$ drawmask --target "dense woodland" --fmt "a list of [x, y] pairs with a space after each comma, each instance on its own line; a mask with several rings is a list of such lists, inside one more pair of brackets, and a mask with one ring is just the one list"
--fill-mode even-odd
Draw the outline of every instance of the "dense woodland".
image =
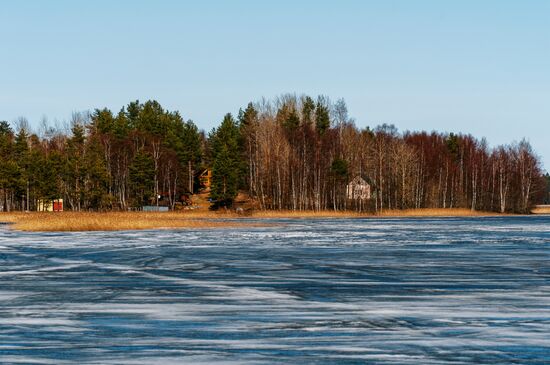
[[[3, 210], [35, 210], [39, 200], [64, 199], [66, 210], [125, 210], [163, 203], [173, 209], [182, 206], [183, 197], [199, 190], [198, 174], [207, 168], [212, 169], [212, 188], [210, 194], [213, 207], [230, 206], [239, 190], [247, 191], [261, 209], [317, 210], [369, 210], [421, 208], [464, 208], [502, 212], [528, 212], [532, 205], [550, 200], [550, 175], [543, 176], [538, 158], [527, 141], [491, 148], [484, 139], [480, 140], [468, 135], [431, 132], [398, 132], [394, 126], [385, 124], [372, 128], [358, 128], [349, 116], [344, 99], [333, 103], [327, 97], [284, 95], [274, 100], [251, 103], [235, 117], [228, 113], [219, 126], [206, 135], [191, 121], [185, 121], [179, 113], [164, 110], [157, 101], [132, 102], [117, 113], [107, 109], [97, 109], [90, 113], [75, 113], [66, 128], [54, 128], [45, 123], [34, 133], [23, 117], [14, 123], [0, 122], [0, 205]], [[360, 175], [372, 184], [373, 196], [369, 201], [348, 200], [345, 191], [348, 180]]]

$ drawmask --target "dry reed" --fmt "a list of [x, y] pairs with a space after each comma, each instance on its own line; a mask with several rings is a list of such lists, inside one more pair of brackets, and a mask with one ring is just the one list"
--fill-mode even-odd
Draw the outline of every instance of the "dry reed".
[[342, 218], [375, 217], [455, 217], [478, 216], [491, 216], [500, 215], [499, 213], [479, 211], [473, 211], [469, 209], [457, 208], [425, 208], [421, 209], [393, 210], [386, 210], [376, 213], [368, 212], [338, 211], [327, 210], [321, 211], [290, 211], [286, 210], [266, 211], [255, 211], [251, 217], [264, 218]]
[[497, 216], [502, 214], [493, 212], [479, 211], [472, 211], [471, 209], [461, 208], [424, 208], [422, 209], [392, 210], [384, 210], [378, 214], [379, 216], [388, 217], [461, 217], [484, 216]]
[[214, 228], [248, 226], [258, 226], [258, 223], [234, 219], [247, 217], [260, 219], [279, 218], [309, 219], [322, 218], [396, 217], [488, 216], [498, 215], [498, 213], [472, 211], [468, 209], [412, 209], [410, 210], [385, 210], [377, 214], [346, 211], [296, 211], [280, 210], [252, 211], [243, 216], [231, 211], [190, 210], [173, 212], [29, 212], [0, 213], [0, 222], [12, 223], [14, 229], [26, 231], [103, 231], [182, 228]]
[[541, 207], [536, 207], [530, 211], [534, 214], [550, 214], [550, 206], [545, 206]]
[[26, 231], [103, 231], [181, 228], [213, 228], [243, 226], [245, 222], [228, 221], [221, 219], [233, 217], [228, 214], [210, 214], [206, 211], [199, 214], [147, 212], [107, 212], [103, 213], [93, 212], [65, 212], [47, 213], [31, 212], [29, 213], [6, 213], [0, 214], [0, 221], [13, 224], [14, 229]]

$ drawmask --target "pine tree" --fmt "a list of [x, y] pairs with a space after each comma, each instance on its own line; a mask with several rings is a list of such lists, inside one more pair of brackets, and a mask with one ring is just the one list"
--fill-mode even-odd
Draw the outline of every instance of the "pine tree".
[[16, 194], [17, 198], [21, 200], [21, 209], [30, 210], [30, 181], [34, 179], [30, 170], [30, 154], [28, 142], [28, 135], [26, 129], [22, 127], [16, 136], [14, 148], [14, 158], [19, 170], [19, 179]]
[[7, 122], [3, 121], [0, 124], [0, 191], [2, 191], [2, 195], [0, 198], [0, 206], [2, 206], [4, 211], [9, 211], [11, 208], [10, 199], [14, 182], [18, 174], [17, 165], [13, 159], [13, 131]]
[[108, 193], [108, 188], [109, 178], [108, 173], [101, 149], [101, 145], [97, 139], [98, 138], [89, 138], [86, 147], [85, 154], [83, 160], [83, 168], [85, 171], [83, 199], [87, 208], [96, 210], [99, 209], [107, 207], [105, 206], [111, 207], [112, 203], [112, 198]]
[[154, 161], [149, 155], [143, 152], [139, 152], [135, 157], [129, 168], [129, 178], [132, 190], [135, 195], [134, 206], [138, 207], [149, 204], [153, 197], [154, 189]]
[[306, 96], [303, 100], [302, 115], [303, 113], [303, 120], [305, 124], [311, 124], [313, 120], [313, 116], [315, 109], [315, 103], [313, 99], [309, 96]]
[[214, 208], [222, 206], [228, 207], [232, 205], [233, 201], [237, 194], [241, 171], [239, 167], [241, 153], [239, 144], [240, 136], [239, 129], [231, 114], [227, 114], [218, 129], [213, 132], [210, 137], [212, 148], [213, 165], [212, 168], [212, 183], [210, 196], [214, 203]]
[[326, 130], [330, 127], [330, 120], [329, 109], [324, 99], [319, 96], [316, 107], [315, 114], [316, 128], [320, 135], [324, 134]]
[[257, 133], [259, 122], [259, 114], [253, 104], [249, 103], [244, 111], [240, 110], [239, 117], [239, 122], [240, 142], [242, 154], [241, 157], [241, 175], [243, 179], [241, 186], [248, 189], [250, 196], [254, 195], [253, 187], [254, 183], [253, 180], [257, 173], [257, 168], [254, 164], [255, 153], [257, 148]]
[[64, 182], [66, 186], [69, 205], [70, 203], [72, 209], [80, 211], [84, 202], [85, 186], [85, 180], [86, 170], [84, 166], [84, 156], [86, 139], [84, 127], [80, 124], [75, 124], [72, 128], [72, 137], [67, 140], [67, 151], [64, 172]]
[[283, 126], [286, 130], [290, 132], [294, 132], [299, 126], [300, 125], [300, 121], [299, 117], [297, 113], [293, 108], [283, 122]]

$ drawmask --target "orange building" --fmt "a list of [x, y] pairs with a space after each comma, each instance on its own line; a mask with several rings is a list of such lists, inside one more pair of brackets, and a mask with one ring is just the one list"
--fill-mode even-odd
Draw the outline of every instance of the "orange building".
[[205, 169], [199, 176], [199, 180], [201, 189], [205, 191], [210, 191], [212, 178], [212, 170], [210, 169]]

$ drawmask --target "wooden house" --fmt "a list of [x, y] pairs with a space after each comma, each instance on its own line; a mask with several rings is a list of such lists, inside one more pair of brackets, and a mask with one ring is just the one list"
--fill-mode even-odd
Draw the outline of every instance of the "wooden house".
[[371, 185], [366, 179], [358, 175], [354, 178], [348, 183], [346, 188], [347, 198], [351, 200], [371, 200], [371, 189], [372, 191]]
[[212, 170], [210, 169], [206, 169], [199, 175], [200, 189], [204, 191], [210, 191], [212, 178]]

